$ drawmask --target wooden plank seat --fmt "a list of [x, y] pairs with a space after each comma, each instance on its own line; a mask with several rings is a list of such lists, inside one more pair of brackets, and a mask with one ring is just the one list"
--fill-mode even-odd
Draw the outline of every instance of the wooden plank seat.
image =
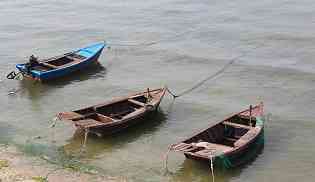
[[69, 120], [71, 120], [75, 121], [87, 119], [91, 116], [95, 115], [97, 113], [94, 112], [90, 112], [92, 113], [83, 114], [85, 115], [78, 114], [79, 117], [74, 117]]
[[107, 116], [101, 114], [97, 114], [97, 117], [100, 122], [107, 123], [115, 121], [114, 120], [114, 119]]
[[208, 156], [212, 153], [223, 153], [221, 152], [225, 153], [230, 151], [233, 150], [233, 147], [228, 146], [214, 143], [207, 143], [206, 147], [205, 145], [204, 148], [204, 149], [197, 152], [196, 153], [196, 154]]
[[75, 119], [79, 118], [77, 119], [84, 117], [84, 115], [79, 114], [75, 112], [61, 112], [63, 113], [59, 113], [57, 116], [58, 118], [63, 119], [70, 120]]
[[258, 127], [254, 127], [256, 128], [251, 128], [248, 132], [239, 138], [234, 144], [235, 147], [239, 147], [248, 143], [248, 141], [249, 141], [256, 137], [256, 135], [260, 132], [260, 128]]
[[82, 60], [75, 57], [69, 56], [67, 56], [65, 57], [69, 59], [73, 61], [64, 65], [71, 64], [78, 62], [81, 62]]
[[194, 153], [202, 156], [205, 157], [210, 157], [211, 154], [212, 156], [215, 155], [215, 150], [203, 149], [205, 150], [201, 150]]
[[226, 125], [238, 128], [242, 128], [249, 129], [253, 128], [253, 127], [241, 124], [234, 123], [226, 121], [224, 121], [223, 124]]
[[225, 138], [223, 139], [231, 142], [234, 142], [238, 140], [239, 139], [227, 137], [223, 137]]
[[81, 60], [87, 59], [85, 58], [87, 57], [74, 53], [73, 51], [72, 53], [65, 55], [71, 57], [71, 58], [75, 58]]
[[197, 146], [192, 146], [194, 145], [183, 143], [181, 143], [177, 145], [173, 147], [172, 146], [173, 150], [177, 151], [188, 152], [194, 150], [198, 148]]
[[145, 104], [136, 100], [132, 99], [128, 99], [128, 101], [137, 105], [143, 106], [144, 108]]
[[60, 67], [53, 65], [46, 62], [40, 62], [40, 65], [42, 65], [46, 66], [50, 68], [56, 69]]
[[122, 117], [120, 116], [125, 115], [131, 112], [127, 110], [125, 111], [120, 112], [113, 114], [112, 112], [109, 117], [111, 118], [116, 117]]
[[81, 120], [75, 121], [75, 126], [85, 129], [91, 128], [98, 127], [105, 125], [105, 123], [98, 121], [97, 121], [93, 119], [83, 119], [85, 120]]

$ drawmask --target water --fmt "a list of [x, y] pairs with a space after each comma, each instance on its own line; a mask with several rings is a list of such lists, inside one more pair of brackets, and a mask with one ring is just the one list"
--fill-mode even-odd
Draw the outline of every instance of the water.
[[[216, 182], [263, 181], [313, 181], [315, 162], [313, 155], [315, 151], [315, 145], [313, 141], [315, 93], [314, 33], [315, 23], [315, 2], [310, 0], [295, 1], [291, 0], [235, 1], [198, 0], [194, 1], [183, 0], [135, 1], [64, 1], [57, 0], [53, 1], [30, 0], [18, 1], [1, 0], [0, 5], [0, 58], [1, 83], [0, 88], [1, 109], [0, 128], [0, 142], [17, 146], [27, 154], [48, 157], [55, 160], [79, 155], [83, 137], [75, 134], [73, 128], [63, 123], [58, 123], [56, 129], [49, 128], [56, 113], [79, 108], [150, 87], [159, 87], [166, 84], [175, 92], [179, 93], [204, 78], [220, 69], [233, 58], [245, 54], [222, 74], [193, 92], [177, 99], [173, 106], [171, 96], [166, 96], [161, 106], [161, 112], [155, 117], [148, 118], [149, 123], [129, 129], [124, 133], [104, 138], [89, 138], [86, 151], [79, 159], [82, 164], [97, 168], [107, 175], [124, 177], [128, 181], [211, 181], [209, 168], [171, 152], [169, 159], [169, 167], [171, 174], [164, 174], [163, 157], [169, 144], [176, 142], [206, 126], [260, 101], [264, 101], [267, 113], [271, 114], [270, 120], [266, 124], [264, 148], [255, 160], [243, 167], [230, 171], [215, 171]], [[36, 84], [26, 81], [10, 81], [5, 79], [5, 75], [14, 69], [14, 65], [25, 61], [28, 56], [33, 54], [43, 57], [53, 56], [104, 39], [113, 44], [136, 44], [158, 42], [150, 46], [114, 46], [109, 50], [105, 50], [99, 60], [103, 67], [88, 69], [79, 74], [48, 84]], [[7, 95], [12, 88], [20, 91], [15, 95]]]

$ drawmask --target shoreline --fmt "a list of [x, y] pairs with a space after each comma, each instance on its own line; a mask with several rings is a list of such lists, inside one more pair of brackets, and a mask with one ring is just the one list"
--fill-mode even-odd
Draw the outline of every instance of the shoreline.
[[124, 182], [127, 180], [122, 178], [116, 177], [112, 177], [99, 174], [90, 174], [83, 172], [73, 170], [52, 164], [38, 157], [33, 157], [27, 156], [18, 150], [16, 147], [0, 145], [0, 182], [61, 182], [65, 181], [70, 182], [78, 182], [76, 181], [85, 182]]

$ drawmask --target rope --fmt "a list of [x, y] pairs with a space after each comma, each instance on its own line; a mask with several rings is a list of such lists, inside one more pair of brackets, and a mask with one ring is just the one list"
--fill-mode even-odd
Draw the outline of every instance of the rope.
[[108, 45], [113, 46], [118, 46], [135, 47], [146, 46], [150, 46], [160, 43], [164, 41], [169, 41], [169, 40], [177, 38], [189, 33], [191, 33], [199, 29], [201, 29], [200, 27], [198, 28], [193, 28], [184, 32], [178, 33], [174, 35], [167, 38], [162, 39], [154, 41], [143, 43], [134, 44], [132, 43], [125, 43], [127, 44], [121, 43], [108, 43]]
[[164, 160], [165, 162], [164, 161], [165, 170], [166, 172], [170, 171], [168, 169], [168, 155], [170, 152], [172, 148], [172, 146], [171, 144], [168, 148], [168, 149], [164, 156]]
[[[239, 59], [245, 56], [251, 52], [245, 52], [247, 53], [242, 53], [242, 54], [234, 58], [233, 58], [223, 66], [223, 67], [213, 74], [212, 74], [204, 79], [200, 81], [196, 84], [194, 85], [190, 88], [186, 90], [185, 90], [179, 94], [176, 94], [173, 92], [168, 88], [167, 89], [168, 92], [172, 95], [174, 99], [178, 97], [180, 97], [188, 93], [189, 93], [198, 88], [208, 81], [215, 78], [219, 75], [225, 72], [225, 70], [229, 68], [232, 65]], [[259, 44], [250, 51], [252, 51], [258, 49], [258, 48], [263, 46], [265, 44]]]
[[210, 165], [212, 177], [212, 182], [215, 182], [214, 177], [214, 171], [213, 160], [213, 156], [211, 151], [210, 158]]
[[84, 129], [84, 140], [82, 146], [81, 145], [79, 154], [80, 156], [84, 153], [86, 152], [86, 146], [89, 132], [90, 132], [88, 128], [86, 129]]

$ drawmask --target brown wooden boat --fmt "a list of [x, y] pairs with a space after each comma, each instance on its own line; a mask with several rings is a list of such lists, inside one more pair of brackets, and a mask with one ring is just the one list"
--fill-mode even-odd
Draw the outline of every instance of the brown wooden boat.
[[62, 120], [72, 121], [77, 128], [85, 130], [95, 131], [99, 132], [103, 134], [111, 134], [117, 132], [137, 123], [145, 121], [140, 119], [152, 111], [156, 111], [166, 91], [166, 88], [158, 88], [160, 89], [151, 90], [147, 89], [147, 91], [138, 93], [125, 97], [118, 98], [111, 101], [95, 105], [85, 108], [69, 112], [62, 112], [57, 115], [58, 118]]
[[242, 164], [250, 158], [249, 153], [256, 148], [257, 144], [263, 144], [263, 132], [264, 122], [261, 118], [263, 114], [263, 103], [245, 110], [231, 116], [218, 123], [213, 125], [206, 129], [179, 143], [172, 145], [170, 149], [177, 152], [182, 152], [186, 157], [200, 161], [204, 161], [209, 162], [213, 160], [215, 165], [220, 165], [226, 168], [234, 167]]

